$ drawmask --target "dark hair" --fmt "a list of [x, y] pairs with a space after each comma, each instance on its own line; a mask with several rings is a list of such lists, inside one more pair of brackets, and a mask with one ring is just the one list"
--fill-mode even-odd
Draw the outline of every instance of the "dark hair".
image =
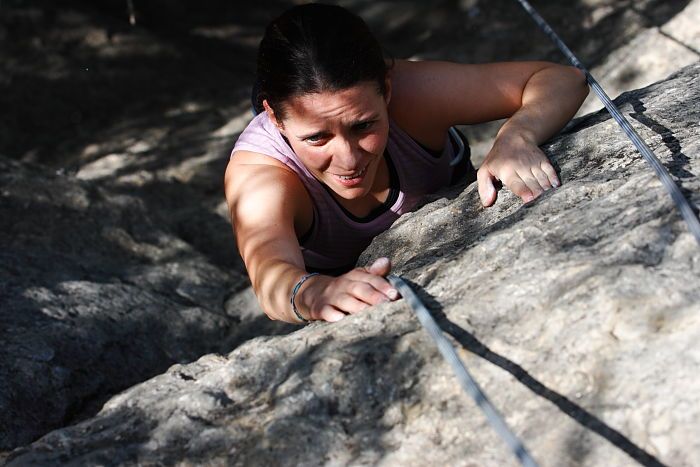
[[322, 4], [307, 4], [291, 8], [268, 25], [258, 51], [256, 92], [254, 90], [254, 105], [257, 111], [262, 111], [262, 102], [265, 98], [279, 119], [284, 119], [283, 103], [289, 98], [305, 94], [346, 89], [362, 81], [375, 81], [381, 94], [386, 95], [385, 77], [388, 69], [380, 45], [362, 19], [342, 7]]

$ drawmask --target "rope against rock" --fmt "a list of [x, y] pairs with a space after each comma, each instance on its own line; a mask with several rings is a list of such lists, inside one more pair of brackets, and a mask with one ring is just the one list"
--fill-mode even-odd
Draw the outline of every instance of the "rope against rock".
[[634, 129], [608, 96], [600, 85], [550, 26], [529, 3], [527, 0], [517, 0], [540, 28], [557, 46], [573, 65], [582, 71], [591, 87], [607, 109], [645, 159], [649, 163], [675, 203], [681, 214], [699, 245], [700, 245], [700, 222], [693, 208], [683, 194], [667, 170], [653, 152]]
[[506, 443], [524, 467], [537, 467], [538, 465], [531, 456], [520, 439], [513, 434], [497, 410], [488, 399], [483, 391], [471, 375], [457, 354], [454, 348], [444, 335], [428, 310], [405, 281], [393, 274], [386, 277], [394, 287], [398, 289], [402, 296], [417, 315], [421, 323], [436, 343], [438, 348], [445, 359], [451, 366], [463, 388], [472, 398], [484, 414], [491, 425], [498, 434]]
[[[505, 442], [524, 467], [537, 467], [537, 463], [531, 456], [520, 439], [512, 433], [504, 420], [471, 375], [425, 306], [407, 283], [395, 275], [390, 275], [386, 277], [412, 308], [423, 326], [436, 343], [442, 355], [451, 366], [464, 390], [470, 395], [494, 429]], [[585, 75], [588, 82], [613, 117], [654, 170], [680, 211], [696, 240], [700, 245], [700, 223], [692, 207], [666, 169], [617, 108], [599, 84], [554, 31], [526, 0], [517, 0], [545, 33], [560, 49], [575, 67], [579, 68]]]

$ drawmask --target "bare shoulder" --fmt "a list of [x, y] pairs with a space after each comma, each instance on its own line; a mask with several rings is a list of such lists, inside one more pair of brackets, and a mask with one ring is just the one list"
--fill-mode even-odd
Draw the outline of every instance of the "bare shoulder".
[[312, 202], [306, 189], [296, 174], [284, 164], [269, 156], [247, 151], [237, 151], [229, 161], [224, 178], [224, 188], [234, 228], [240, 231], [256, 231], [285, 224], [301, 236], [310, 227], [313, 216]]
[[481, 64], [467, 64], [442, 61], [415, 61], [397, 60], [390, 74], [392, 86], [392, 95], [389, 107], [390, 116], [412, 136], [419, 140], [444, 140], [444, 132], [451, 126], [459, 124], [474, 124], [509, 117], [520, 107], [523, 91], [529, 79], [537, 72], [549, 67], [569, 68], [552, 63], [539, 61], [525, 62], [505, 62]]

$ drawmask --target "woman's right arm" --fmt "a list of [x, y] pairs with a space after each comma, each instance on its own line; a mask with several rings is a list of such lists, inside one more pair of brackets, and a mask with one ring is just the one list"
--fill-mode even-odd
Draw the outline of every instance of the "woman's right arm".
[[[288, 169], [265, 163], [246, 163], [257, 159], [254, 153], [237, 152], [228, 165], [224, 181], [227, 201], [239, 251], [246, 265], [251, 282], [261, 307], [270, 318], [298, 324], [299, 320], [294, 314], [289, 301], [293, 287], [306, 272], [297, 235], [304, 233], [310, 224], [311, 204], [308, 193], [296, 175]], [[372, 305], [397, 298], [398, 294], [384, 278], [391, 268], [387, 260], [377, 262], [368, 268], [357, 268], [339, 277], [316, 275], [304, 283], [297, 294], [295, 302], [301, 315], [309, 320], [339, 321], [348, 313], [355, 313]]]

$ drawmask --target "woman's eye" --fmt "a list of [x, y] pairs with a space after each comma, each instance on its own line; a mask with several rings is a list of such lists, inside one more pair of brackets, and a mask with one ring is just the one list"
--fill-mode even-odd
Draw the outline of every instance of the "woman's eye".
[[367, 122], [363, 122], [356, 125], [355, 126], [356, 129], [361, 131], [364, 130], [368, 129], [372, 126], [374, 122], [373, 121], [369, 121]]
[[312, 143], [317, 143], [321, 141], [323, 137], [323, 135], [315, 135], [305, 138], [306, 143], [307, 142]]

